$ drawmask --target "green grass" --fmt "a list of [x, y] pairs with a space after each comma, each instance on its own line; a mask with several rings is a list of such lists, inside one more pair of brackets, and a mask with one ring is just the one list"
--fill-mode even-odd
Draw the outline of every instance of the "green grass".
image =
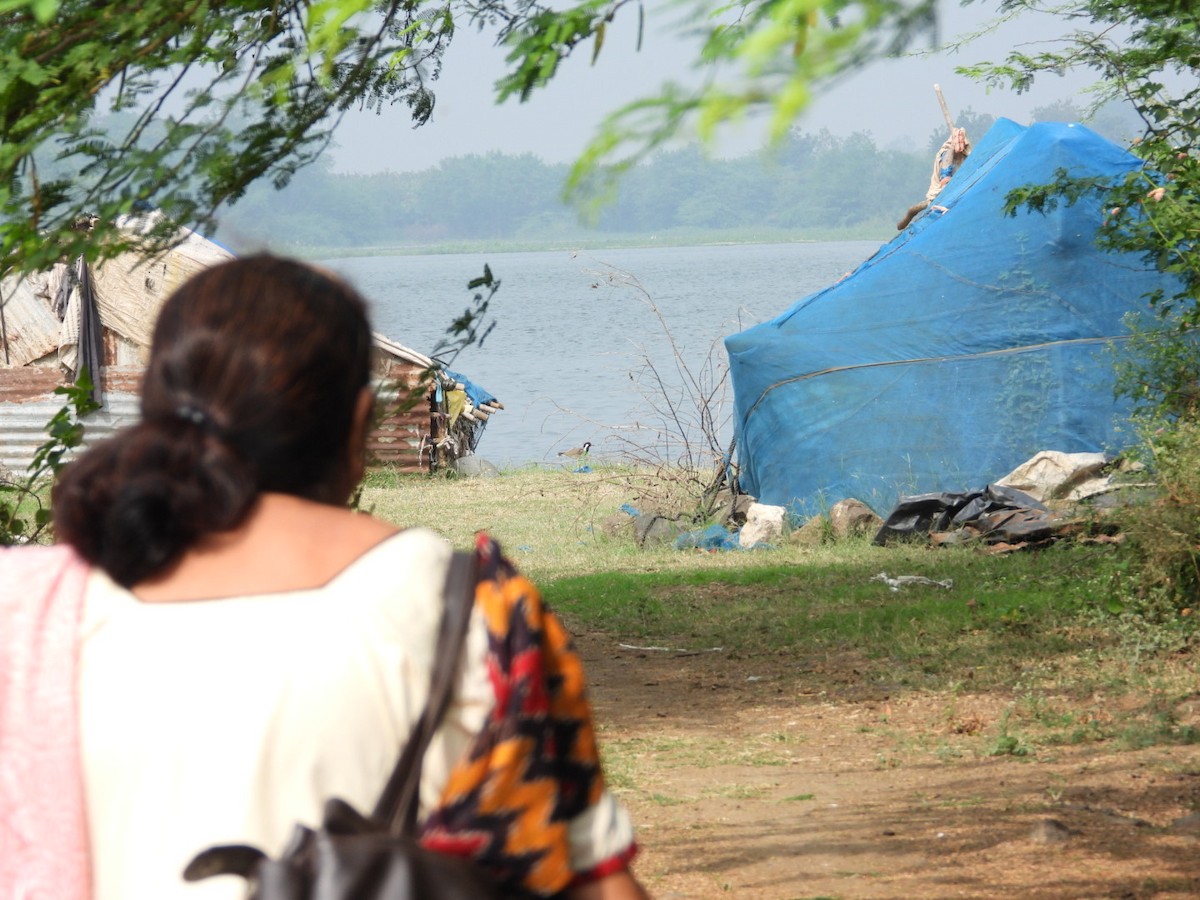
[[[859, 656], [864, 677], [930, 687], [966, 677], [981, 683], [1008, 678], [1011, 667], [1031, 658], [1086, 652], [1105, 638], [1077, 621], [1083, 600], [1076, 589], [1079, 570], [1090, 571], [1104, 562], [1101, 552], [1068, 550], [996, 558], [971, 552], [877, 548], [860, 541], [842, 547], [848, 561], [832, 559], [833, 550], [778, 566], [772, 553], [743, 555], [741, 568], [641, 573], [607, 572], [555, 579], [543, 586], [547, 599], [570, 621], [640, 641], [685, 648], [725, 647], [734, 654], [780, 655], [817, 661], [831, 654]], [[871, 577], [884, 569], [956, 582], [951, 590], [914, 586], [894, 593]]]
[[[363, 504], [393, 523], [431, 527], [459, 546], [467, 546], [479, 528], [494, 534], [572, 629], [608, 634], [620, 642], [696, 651], [718, 647], [733, 670], [770, 678], [783, 686], [806, 681], [833, 692], [945, 691], [952, 695], [987, 692], [1005, 697], [1009, 712], [989, 752], [1020, 756], [1048, 746], [1113, 739], [1132, 746], [1200, 741], [1200, 719], [1190, 712], [1196, 674], [1190, 617], [1159, 625], [1108, 612], [1129, 558], [1121, 547], [1064, 542], [1046, 549], [997, 556], [972, 548], [934, 549], [916, 543], [877, 548], [864, 538], [805, 548], [783, 541], [773, 550], [712, 553], [636, 547], [622, 503], [640, 506], [648, 490], [642, 474], [613, 466], [583, 476], [552, 468], [525, 469], [486, 480], [373, 474], [364, 489]], [[872, 577], [881, 572], [953, 581], [952, 589], [912, 585], [895, 592]], [[786, 756], [758, 748], [764, 765]], [[1114, 698], [1125, 698], [1119, 716], [1109, 708]]]

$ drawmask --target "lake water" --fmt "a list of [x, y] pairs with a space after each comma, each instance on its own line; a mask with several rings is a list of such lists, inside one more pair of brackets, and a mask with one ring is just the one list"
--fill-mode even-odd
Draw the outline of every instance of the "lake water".
[[492, 393], [506, 408], [489, 420], [476, 453], [503, 468], [561, 462], [559, 451], [591, 441], [593, 457], [675, 461], [688, 446], [700, 446], [698, 408], [713, 410], [716, 421], [708, 429], [728, 445], [732, 391], [721, 387], [726, 364], [722, 338], [779, 314], [799, 299], [838, 280], [874, 252], [880, 243], [858, 241], [756, 245], [646, 248], [587, 252], [544, 252], [345, 258], [325, 262], [353, 282], [371, 303], [375, 330], [422, 353], [430, 353], [445, 338], [448, 325], [470, 305], [472, 294], [465, 286], [488, 265], [501, 285], [488, 310], [497, 324], [481, 346], [465, 349], [449, 366]]

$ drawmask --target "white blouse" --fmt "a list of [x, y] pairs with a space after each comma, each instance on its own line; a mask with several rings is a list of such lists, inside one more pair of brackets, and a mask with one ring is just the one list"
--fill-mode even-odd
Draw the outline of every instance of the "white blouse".
[[[206, 601], [144, 603], [96, 569], [86, 589], [80, 670], [81, 738], [95, 900], [231, 900], [245, 895], [245, 881], [229, 875], [188, 885], [180, 876], [195, 853], [214, 844], [250, 843], [275, 856], [284, 848], [296, 822], [317, 826], [325, 799], [337, 796], [369, 814], [405, 740], [424, 707], [451, 548], [431, 531], [411, 528], [370, 549], [322, 588]], [[421, 789], [422, 813], [437, 803], [452, 767], [485, 721], [494, 701], [486, 669], [487, 635], [479, 613], [472, 618], [456, 696], [423, 762]], [[602, 802], [571, 823], [572, 864], [581, 872], [626, 850], [634, 841], [629, 817], [608, 793]]]

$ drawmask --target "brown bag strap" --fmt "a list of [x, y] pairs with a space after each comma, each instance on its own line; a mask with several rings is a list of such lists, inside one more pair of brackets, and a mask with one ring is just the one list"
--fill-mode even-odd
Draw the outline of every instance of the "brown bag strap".
[[449, 705], [474, 602], [477, 564], [474, 553], [454, 552], [449, 566], [444, 591], [444, 610], [439, 629], [431, 678], [430, 692], [425, 709], [417, 721], [372, 813], [374, 820], [388, 825], [389, 830], [394, 836], [415, 835], [422, 759]]

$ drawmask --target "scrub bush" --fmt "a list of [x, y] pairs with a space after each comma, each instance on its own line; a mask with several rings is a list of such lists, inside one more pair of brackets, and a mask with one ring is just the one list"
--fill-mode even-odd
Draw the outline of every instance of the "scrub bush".
[[1130, 611], [1139, 613], [1151, 620], [1194, 616], [1200, 597], [1200, 421], [1179, 420], [1149, 436], [1145, 448], [1154, 468], [1158, 487], [1157, 494], [1151, 499], [1126, 511], [1126, 528], [1135, 563], [1135, 575], [1127, 601]]

